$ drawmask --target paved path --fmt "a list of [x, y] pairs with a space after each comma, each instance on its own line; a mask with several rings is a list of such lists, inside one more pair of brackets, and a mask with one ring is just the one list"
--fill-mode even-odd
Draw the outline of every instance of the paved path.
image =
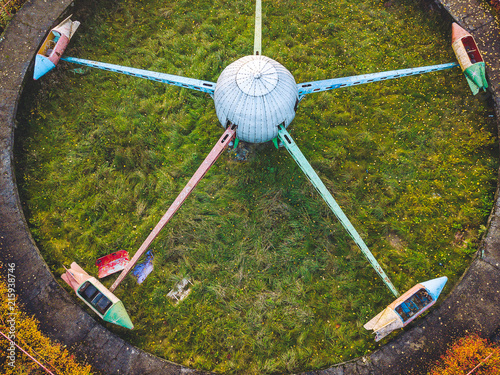
[[[77, 305], [69, 295], [59, 286], [43, 260], [28, 230], [20, 204], [13, 171], [13, 157], [12, 152], [18, 99], [22, 93], [25, 79], [31, 79], [31, 73], [24, 77], [30, 69], [36, 49], [51, 26], [71, 11], [71, 0], [30, 0], [24, 6], [7, 29], [0, 44], [0, 262], [16, 262], [17, 290], [19, 298], [41, 322], [44, 330], [52, 337], [72, 347], [78, 353], [87, 357], [90, 363], [105, 374], [127, 374], [132, 375], [201, 373], [152, 356], [130, 345], [105, 329]], [[464, 275], [462, 280], [442, 304], [424, 319], [420, 319], [412, 328], [369, 356], [361, 358], [323, 370], [307, 373], [318, 375], [353, 375], [376, 374], [386, 375], [423, 374], [429, 360], [436, 358], [455, 337], [474, 331], [491, 336], [500, 326], [500, 202], [496, 201], [488, 233], [481, 248], [481, 252]], [[499, 31], [490, 15], [485, 13], [481, 0], [442, 0], [442, 4], [459, 23], [473, 33], [487, 61], [488, 73], [496, 103], [497, 118], [500, 118], [500, 58]]]

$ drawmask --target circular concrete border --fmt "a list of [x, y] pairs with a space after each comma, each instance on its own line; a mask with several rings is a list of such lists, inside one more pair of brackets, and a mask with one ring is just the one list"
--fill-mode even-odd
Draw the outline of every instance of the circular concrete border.
[[[18, 103], [23, 91], [27, 72], [31, 71], [33, 58], [46, 32], [59, 20], [68, 14], [73, 4], [71, 0], [29, 0], [17, 14], [7, 28], [0, 43], [0, 262], [15, 264], [17, 284], [16, 291], [19, 299], [26, 307], [40, 321], [44, 331], [51, 337], [69, 346], [77, 353], [84, 356], [97, 369], [107, 374], [128, 374], [133, 375], [202, 373], [158, 358], [134, 347], [107, 330], [76, 304], [64, 289], [59, 286], [40, 254], [32, 238], [24, 217], [16, 185], [13, 160], [14, 129]], [[441, 305], [407, 331], [370, 355], [326, 369], [306, 373], [319, 375], [334, 374], [382, 374], [386, 375], [419, 374], [456, 337], [474, 331], [490, 336], [500, 327], [500, 230], [499, 201], [495, 198], [495, 205], [490, 217], [488, 232], [482, 243], [480, 251], [458, 284]], [[499, 32], [494, 20], [484, 9], [479, 0], [442, 0], [441, 3], [456, 21], [473, 33], [487, 61], [500, 62]], [[500, 96], [498, 92], [500, 85], [499, 65], [495, 66], [488, 65], [488, 73], [496, 108], [498, 120], [500, 113]]]

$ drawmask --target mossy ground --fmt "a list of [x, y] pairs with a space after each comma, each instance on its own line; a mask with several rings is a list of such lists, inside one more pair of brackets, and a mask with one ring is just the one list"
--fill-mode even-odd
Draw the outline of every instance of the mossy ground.
[[[155, 270], [141, 287], [129, 276], [117, 291], [137, 327], [131, 332], [109, 327], [132, 343], [152, 353], [187, 366], [227, 373], [277, 373], [322, 368], [372, 351], [376, 346], [362, 325], [394, 299], [285, 150], [266, 144], [257, 147], [246, 163], [237, 163], [229, 153], [224, 153], [151, 247], [155, 253]], [[497, 155], [495, 125], [485, 98], [472, 96], [459, 69], [309, 95], [301, 102], [290, 132], [400, 292], [419, 282], [446, 274], [451, 288], [470, 261], [492, 205], [496, 182]], [[94, 259], [120, 249], [135, 252], [222, 133], [210, 96], [135, 78], [98, 71], [73, 70], [81, 67], [62, 63], [58, 69], [42, 79], [35, 94], [24, 102], [17, 137], [18, 181], [32, 233], [52, 271], [59, 276], [73, 260], [95, 275]], [[389, 8], [377, 1], [273, 1], [263, 3], [263, 53], [286, 66], [299, 82], [450, 62], [455, 60], [450, 45], [450, 28], [438, 15], [422, 9], [412, 1], [391, 2]], [[227, 64], [253, 51], [253, 1], [134, 1], [100, 2], [91, 19], [85, 19], [67, 51], [68, 55], [214, 81]], [[166, 295], [180, 278], [189, 275], [194, 284], [189, 298], [175, 306]]]

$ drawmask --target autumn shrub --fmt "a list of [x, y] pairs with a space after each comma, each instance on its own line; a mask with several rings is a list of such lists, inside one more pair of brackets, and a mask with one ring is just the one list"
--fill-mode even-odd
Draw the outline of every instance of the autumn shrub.
[[[62, 345], [49, 338], [41, 332], [38, 320], [26, 313], [14, 294], [15, 288], [8, 289], [6, 281], [0, 278], [0, 331], [7, 336], [54, 374], [75, 375], [87, 375], [94, 374], [90, 365], [79, 363], [69, 351]], [[0, 374], [6, 375], [37, 374], [47, 374], [42, 368], [24, 353], [16, 348], [14, 360], [11, 356], [11, 342], [0, 334]]]
[[473, 334], [461, 338], [454, 342], [451, 346], [427, 375], [464, 375], [468, 374], [481, 375], [487, 375], [500, 374], [500, 347], [483, 338], [477, 334]]
[[495, 10], [499, 16], [500, 14], [500, 0], [491, 0], [491, 5]]

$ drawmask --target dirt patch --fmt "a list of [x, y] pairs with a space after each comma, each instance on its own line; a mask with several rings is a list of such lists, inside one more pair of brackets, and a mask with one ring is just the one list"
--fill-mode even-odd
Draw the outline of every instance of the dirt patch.
[[391, 231], [387, 236], [387, 239], [390, 245], [390, 246], [399, 251], [404, 252], [404, 250], [406, 246], [405, 242], [397, 235], [397, 233]]

